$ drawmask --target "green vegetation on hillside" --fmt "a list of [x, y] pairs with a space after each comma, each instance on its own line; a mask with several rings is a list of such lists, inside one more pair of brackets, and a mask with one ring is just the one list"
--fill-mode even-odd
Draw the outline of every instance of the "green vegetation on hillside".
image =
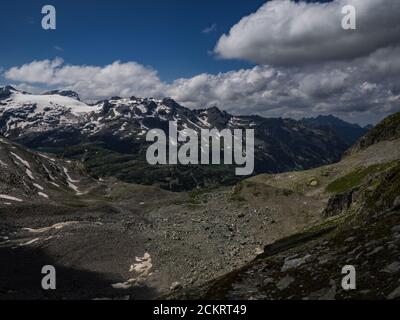
[[364, 182], [366, 178], [370, 177], [375, 174], [382, 172], [394, 166], [398, 162], [397, 161], [384, 164], [378, 164], [367, 167], [361, 167], [344, 176], [337, 179], [332, 182], [326, 187], [326, 191], [330, 193], [343, 193], [349, 191], [354, 188], [358, 186], [363, 182]]

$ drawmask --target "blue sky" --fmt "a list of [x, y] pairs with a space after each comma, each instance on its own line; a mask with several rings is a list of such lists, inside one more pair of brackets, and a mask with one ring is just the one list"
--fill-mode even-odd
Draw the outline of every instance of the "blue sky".
[[[204, 0], [200, 1], [190, 0], [131, 0], [97, 1], [93, 0], [77, 1], [60, 1], [15, 0], [3, 2], [0, 14], [0, 37], [1, 41], [0, 64], [5, 69], [35, 60], [50, 59], [60, 55], [67, 63], [80, 64], [105, 65], [116, 60], [127, 61], [135, 61], [158, 70], [160, 77], [167, 82], [179, 77], [189, 77], [204, 72], [217, 73], [252, 65], [247, 62], [216, 59], [210, 54], [221, 34], [227, 32], [240, 18], [257, 10], [265, 2], [261, 0]], [[41, 28], [41, 7], [46, 4], [53, 4], [57, 10], [57, 31], [46, 31]], [[213, 24], [217, 25], [211, 33], [201, 33]]]
[[[400, 110], [400, 2], [389, 0], [332, 0], [310, 1], [280, 0], [106, 0], [62, 1], [14, 0], [1, 3], [0, 20], [0, 84], [12, 84], [18, 88], [32, 92], [41, 92], [51, 89], [67, 89], [77, 91], [84, 100], [100, 100], [111, 96], [172, 97], [182, 104], [191, 108], [218, 107], [234, 114], [257, 114], [268, 117], [285, 117], [298, 118], [328, 114], [333, 114], [351, 122], [376, 123], [389, 114]], [[41, 29], [42, 7], [47, 4], [54, 5], [57, 11], [57, 30]], [[343, 5], [354, 5], [357, 15], [357, 30], [342, 29]]]

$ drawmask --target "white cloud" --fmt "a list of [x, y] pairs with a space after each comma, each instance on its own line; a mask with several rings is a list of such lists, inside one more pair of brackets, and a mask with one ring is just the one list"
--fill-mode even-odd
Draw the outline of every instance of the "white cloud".
[[388, 114], [400, 110], [400, 46], [379, 50], [366, 57], [357, 59], [351, 62], [333, 62], [322, 65], [312, 65], [297, 67], [284, 67], [262, 66], [216, 74], [201, 74], [191, 78], [178, 79], [169, 84], [161, 81], [156, 71], [134, 62], [116, 62], [102, 67], [73, 65], [65, 64], [62, 59], [36, 61], [17, 67], [13, 67], [5, 72], [5, 78], [17, 82], [18, 88], [31, 92], [45, 91], [49, 89], [69, 89], [78, 92], [83, 100], [98, 100], [117, 95], [122, 97], [137, 96], [172, 97], [182, 104], [194, 108], [202, 108], [216, 105], [222, 109], [235, 114], [258, 114], [270, 117], [300, 117], [321, 114], [335, 114], [352, 121], [373, 122], [381, 119]]
[[207, 34], [211, 33], [217, 30], [217, 23], [216, 25], [215, 23], [211, 25], [202, 30], [202, 33]]
[[164, 85], [160, 80], [156, 71], [134, 62], [128, 62], [124, 63], [117, 61], [109, 65], [101, 67], [97, 66], [71, 65], [65, 64], [62, 59], [58, 58], [52, 60], [35, 61], [18, 67], [14, 67], [6, 71], [4, 75], [6, 79], [26, 83], [44, 85], [50, 87], [58, 87], [73, 90], [80, 93], [81, 97], [88, 100], [94, 100], [112, 96], [142, 95], [147, 96], [159, 95], [163, 90]]
[[57, 51], [63, 51], [65, 50], [61, 47], [57, 45], [53, 46], [53, 49]]
[[57, 68], [63, 64], [63, 59], [57, 58], [53, 60], [34, 61], [28, 64], [25, 64], [20, 67], [14, 67], [10, 69], [5, 72], [5, 78], [16, 81], [22, 81], [34, 83], [51, 83], [54, 76], [54, 72]]
[[335, 114], [355, 122], [375, 122], [380, 120], [388, 114], [393, 112], [400, 111], [400, 47], [381, 49], [366, 57], [357, 59], [351, 62], [334, 62], [321, 65], [313, 65], [298, 67], [282, 67], [262, 66], [214, 75], [204, 74], [188, 79], [177, 79], [169, 88], [168, 94], [187, 106], [208, 107], [216, 105], [230, 112], [238, 114], [259, 114], [271, 117], [299, 117], [322, 114]]
[[[400, 1], [386, 0], [337, 0], [327, 3], [317, 3], [296, 2], [289, 0], [273, 0], [265, 4], [256, 12], [242, 19], [232, 27], [229, 33], [222, 36], [216, 45], [215, 52], [219, 57], [226, 58], [243, 59], [260, 64], [281, 65], [289, 65], [351, 59], [367, 55], [381, 48], [400, 43]], [[342, 7], [349, 4], [356, 8], [357, 16], [357, 31], [342, 30], [341, 23], [343, 16], [341, 12]]]

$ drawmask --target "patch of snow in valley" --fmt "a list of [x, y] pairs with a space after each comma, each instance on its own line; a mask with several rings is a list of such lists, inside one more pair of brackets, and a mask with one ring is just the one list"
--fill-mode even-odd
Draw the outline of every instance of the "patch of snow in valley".
[[19, 244], [19, 246], [27, 246], [32, 244], [40, 240], [40, 238], [36, 238], [34, 239], [33, 239], [27, 242]]
[[73, 225], [79, 223], [76, 221], [68, 221], [70, 222], [66, 222], [58, 223], [48, 227], [45, 227], [37, 229], [27, 228], [23, 228], [23, 230], [33, 233], [44, 233], [53, 229], [58, 230], [68, 226]]
[[38, 192], [38, 195], [43, 197], [47, 199], [50, 197], [46, 194], [41, 192]]
[[33, 184], [34, 186], [40, 190], [42, 190], [43, 192], [44, 188], [38, 184], [34, 183]]
[[145, 253], [143, 257], [141, 258], [136, 257], [136, 262], [138, 262], [134, 264], [130, 267], [129, 272], [135, 272], [139, 275], [138, 276], [130, 279], [125, 282], [121, 283], [112, 284], [113, 289], [128, 289], [141, 284], [150, 276], [152, 275], [151, 270], [153, 266], [151, 257], [149, 253]]
[[55, 179], [52, 175], [49, 169], [44, 165], [43, 166], [43, 167], [51, 180], [55, 180]]
[[53, 162], [55, 162], [55, 159], [52, 158], [44, 154], [39, 153], [41, 154], [38, 155], [44, 158]]
[[30, 168], [30, 166], [29, 162], [23, 159], [18, 155], [13, 152], [10, 152], [11, 154], [12, 155], [21, 163], [28, 168]]
[[26, 169], [26, 173], [29, 177], [30, 179], [35, 180], [35, 179], [32, 172], [28, 169]]
[[18, 202], [23, 202], [23, 200], [16, 197], [11, 196], [2, 194], [0, 194], [0, 198], [2, 199], [15, 201]]
[[76, 192], [77, 195], [81, 195], [84, 194], [80, 192], [79, 189], [74, 183], [76, 183], [80, 182], [80, 180], [76, 180], [72, 179], [68, 172], [67, 168], [63, 167], [64, 171], [65, 174], [67, 178], [67, 182], [69, 187]]
[[77, 193], [75, 194], [80, 194], [78, 187], [69, 181], [67, 181], [69, 188], [75, 191]]
[[64, 172], [69, 182], [70, 181], [72, 183], [78, 183], [81, 181], [79, 180], [75, 180], [70, 177], [72, 176], [70, 176], [67, 168], [63, 167]]

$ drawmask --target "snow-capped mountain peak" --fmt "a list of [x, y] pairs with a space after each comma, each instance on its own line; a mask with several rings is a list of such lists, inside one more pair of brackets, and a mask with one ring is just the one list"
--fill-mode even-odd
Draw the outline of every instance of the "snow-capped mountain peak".
[[74, 124], [80, 122], [83, 115], [98, 110], [99, 106], [92, 106], [78, 100], [74, 97], [59, 94], [54, 92], [50, 94], [32, 94], [16, 90], [9, 86], [0, 88], [0, 117], [2, 124], [1, 133], [7, 137], [28, 134], [31, 132], [43, 132]]
[[95, 111], [95, 108], [73, 98], [67, 96], [56, 94], [44, 94], [42, 95], [26, 94], [18, 92], [14, 92], [10, 97], [10, 100], [8, 106], [10, 108], [18, 108], [25, 105], [36, 105], [36, 112], [43, 112], [50, 108], [55, 108], [60, 107], [71, 111], [72, 114], [78, 115], [90, 112]]

